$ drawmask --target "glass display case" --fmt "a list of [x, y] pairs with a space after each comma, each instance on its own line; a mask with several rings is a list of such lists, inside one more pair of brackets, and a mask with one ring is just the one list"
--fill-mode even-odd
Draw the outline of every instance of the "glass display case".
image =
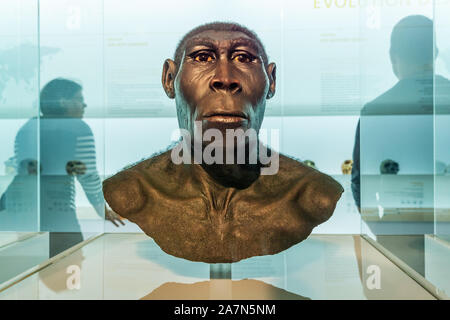
[[[291, 300], [326, 299], [421, 299], [428, 300], [436, 298], [359, 235], [313, 235], [302, 243], [278, 254], [255, 257], [231, 264], [210, 264], [189, 261], [168, 255], [161, 250], [152, 239], [141, 233], [109, 233], [101, 236], [47, 266], [43, 266], [31, 276], [1, 292], [0, 299], [140, 299], [157, 300], [164, 299], [187, 300], [195, 299], [206, 300], [286, 299]], [[378, 280], [376, 275], [382, 275]]]
[[[7, 0], [0, 3], [0, 231], [0, 299], [444, 299], [449, 298], [450, 280], [446, 271], [450, 269], [450, 159], [450, 79], [450, 1], [370, 1], [264, 1], [229, 0], [226, 7], [217, 1], [144, 2], [137, 0]], [[279, 131], [279, 141], [269, 141], [269, 146], [334, 178], [345, 189], [330, 219], [315, 228], [309, 238], [278, 254], [255, 257], [230, 264], [209, 264], [176, 258], [162, 251], [137, 225], [114, 214], [102, 195], [102, 182], [124, 168], [164, 150], [179, 138], [175, 102], [167, 97], [160, 80], [165, 59], [172, 58], [179, 40], [192, 28], [211, 21], [234, 21], [258, 33], [271, 62], [277, 63], [276, 94], [267, 103], [262, 128]]]

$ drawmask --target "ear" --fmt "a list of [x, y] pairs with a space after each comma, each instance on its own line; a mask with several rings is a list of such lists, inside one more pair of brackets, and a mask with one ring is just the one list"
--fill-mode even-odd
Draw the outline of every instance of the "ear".
[[266, 70], [269, 80], [269, 90], [266, 97], [268, 99], [272, 98], [275, 94], [276, 84], [276, 67], [275, 63], [271, 63], [267, 66]]
[[166, 59], [163, 66], [162, 77], [162, 84], [167, 96], [171, 99], [175, 98], [174, 81], [176, 74], [176, 65], [174, 61], [170, 59]]

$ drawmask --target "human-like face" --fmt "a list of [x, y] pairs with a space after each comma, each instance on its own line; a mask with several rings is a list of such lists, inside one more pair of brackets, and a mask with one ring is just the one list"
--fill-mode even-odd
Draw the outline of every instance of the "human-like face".
[[244, 130], [252, 128], [258, 131], [262, 123], [265, 109], [266, 99], [272, 97], [275, 91], [275, 64], [271, 63], [265, 68], [261, 55], [261, 49], [254, 40], [241, 32], [234, 32], [209, 30], [200, 33], [188, 40], [176, 77], [174, 79], [175, 69], [174, 62], [169, 59], [165, 63], [163, 73], [163, 85], [169, 97], [176, 99], [179, 127], [194, 133], [194, 121], [201, 121], [203, 130], [214, 128], [221, 130], [240, 128]]
[[87, 106], [85, 102], [84, 103], [84, 98], [82, 94], [82, 91], [80, 90], [70, 99], [64, 99], [65, 108], [67, 111], [68, 116], [72, 118], [82, 118], [84, 114], [84, 111]]

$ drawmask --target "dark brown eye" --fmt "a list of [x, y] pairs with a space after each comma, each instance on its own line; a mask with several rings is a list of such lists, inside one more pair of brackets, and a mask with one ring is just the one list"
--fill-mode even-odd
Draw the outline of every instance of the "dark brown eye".
[[213, 60], [213, 58], [210, 54], [204, 53], [199, 53], [194, 56], [194, 61], [201, 62], [209, 62]]
[[253, 61], [254, 61], [254, 57], [251, 56], [247, 54], [245, 54], [241, 53], [243, 54], [239, 54], [233, 57], [233, 60], [236, 61], [243, 63], [249, 63]]

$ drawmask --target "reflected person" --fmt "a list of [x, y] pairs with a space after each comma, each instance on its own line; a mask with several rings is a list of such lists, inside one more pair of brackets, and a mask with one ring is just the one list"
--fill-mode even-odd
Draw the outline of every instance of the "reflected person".
[[[58, 77], [45, 85], [40, 94], [40, 107], [41, 115], [39, 123], [35, 117], [23, 125], [16, 136], [15, 147], [15, 157], [18, 164], [27, 163], [27, 170], [30, 171], [30, 152], [35, 146], [36, 131], [40, 133], [39, 153], [40, 157], [40, 181], [39, 185], [40, 195], [40, 231], [50, 231], [50, 257], [82, 241], [81, 227], [76, 215], [75, 192], [75, 178], [79, 181], [90, 203], [100, 217], [104, 217], [118, 226], [118, 222], [123, 223], [115, 213], [105, 207], [101, 186], [101, 181], [96, 166], [96, 158], [94, 137], [90, 128], [82, 119], [86, 106], [82, 92], [82, 87], [76, 82]], [[37, 167], [37, 161], [31, 161], [32, 167]]]
[[[103, 186], [105, 198], [113, 210], [122, 216], [138, 224], [166, 253], [190, 260], [211, 263], [230, 263], [254, 256], [278, 253], [306, 239], [314, 227], [330, 218], [343, 189], [334, 179], [287, 156], [279, 155], [274, 151], [264, 147], [261, 141], [248, 137], [234, 145], [234, 134], [244, 133], [259, 133], [264, 116], [266, 101], [274, 96], [276, 84], [276, 64], [269, 62], [264, 46], [257, 35], [245, 27], [235, 23], [214, 22], [196, 27], [183, 37], [175, 50], [174, 59], [166, 59], [163, 65], [162, 84], [167, 96], [175, 101], [179, 127], [183, 133], [181, 141], [173, 148], [130, 167], [105, 180]], [[238, 148], [244, 148], [241, 161], [237, 160]], [[181, 149], [183, 156], [182, 162], [176, 156]], [[232, 154], [225, 162], [223, 155]], [[278, 170], [267, 174], [274, 166]], [[215, 148], [207, 143], [214, 140]], [[211, 133], [212, 137], [206, 138], [206, 133]], [[228, 132], [232, 138], [226, 139]]]
[[[411, 122], [401, 115], [433, 115], [433, 105], [439, 97], [433, 95], [434, 88], [450, 88], [450, 81], [439, 75], [433, 76], [433, 69], [434, 61], [438, 54], [438, 50], [433, 43], [433, 21], [424, 16], [416, 15], [403, 18], [394, 27], [391, 34], [389, 54], [393, 72], [398, 80], [394, 86], [364, 106], [361, 112], [361, 117], [357, 126], [353, 151], [352, 186], [353, 195], [357, 208], [361, 212], [361, 190], [360, 136], [361, 119], [372, 116], [390, 116], [395, 115], [399, 116], [396, 126], [391, 128], [384, 123], [383, 131], [390, 130], [394, 135], [408, 129], [402, 126], [400, 120], [408, 120], [408, 122], [401, 122], [406, 125]], [[417, 154], [410, 156], [409, 163], [398, 163], [397, 159], [383, 159], [384, 163], [380, 161], [380, 174], [386, 174], [386, 170], [382, 170], [382, 165], [389, 161], [398, 168], [387, 173], [398, 173], [406, 165], [411, 165], [412, 161], [417, 161]], [[432, 119], [424, 117], [421, 126], [424, 131], [432, 128]], [[403, 141], [395, 147], [397, 151], [414, 142], [411, 135], [411, 139]], [[386, 152], [392, 148], [389, 141], [385, 141], [384, 148], [379, 152]], [[421, 140], [428, 138], [432, 144], [433, 134], [430, 130], [426, 137], [421, 136]], [[372, 134], [371, 138], [377, 139], [378, 130]], [[423, 165], [427, 165], [432, 168], [432, 162]], [[417, 153], [424, 152], [418, 149]]]
[[[433, 221], [419, 220], [408, 212], [431, 213], [432, 201], [428, 195], [433, 194], [432, 179], [434, 162], [433, 155], [433, 106], [443, 97], [435, 94], [438, 88], [440, 92], [449, 92], [450, 81], [439, 75], [433, 75], [434, 62], [438, 54], [438, 50], [434, 43], [433, 30], [433, 21], [424, 16], [416, 15], [403, 18], [394, 27], [391, 34], [389, 54], [393, 72], [398, 80], [394, 86], [364, 106], [357, 126], [353, 153], [352, 188], [354, 199], [359, 211], [363, 213], [368, 227], [372, 233], [376, 235], [377, 241], [404, 261], [423, 276], [425, 271], [424, 244], [423, 234], [433, 233]], [[378, 214], [374, 221], [368, 218], [371, 211]], [[376, 168], [379, 168], [379, 177], [370, 176]], [[386, 213], [402, 213], [386, 218]], [[363, 189], [365, 196], [361, 202], [361, 196]], [[398, 173], [403, 173], [402, 176], [394, 177]]]

